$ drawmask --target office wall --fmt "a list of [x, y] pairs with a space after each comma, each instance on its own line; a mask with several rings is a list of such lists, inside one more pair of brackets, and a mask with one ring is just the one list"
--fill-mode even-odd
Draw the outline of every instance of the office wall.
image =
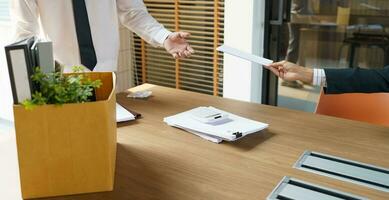
[[11, 38], [10, 39], [11, 34], [9, 33], [10, 27], [10, 23], [8, 22], [0, 22], [0, 77], [0, 94], [1, 92], [0, 99], [0, 118], [6, 119], [12, 121], [13, 121], [13, 117], [12, 106], [13, 102], [12, 97], [12, 93], [9, 80], [8, 71], [5, 55], [4, 49], [3, 47], [9, 43]]
[[[252, 54], [259, 55], [263, 55], [263, 41], [264, 9], [264, 1], [247, 0], [245, 1], [225, 1], [225, 34], [224, 43], [230, 46]], [[262, 68], [255, 64], [230, 55], [224, 54], [224, 74], [223, 97], [252, 102], [261, 102], [261, 88]]]

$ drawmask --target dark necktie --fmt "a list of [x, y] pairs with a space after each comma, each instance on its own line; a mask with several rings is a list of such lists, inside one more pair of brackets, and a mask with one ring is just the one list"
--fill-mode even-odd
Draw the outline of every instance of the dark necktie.
[[75, 25], [78, 43], [79, 47], [81, 62], [82, 64], [92, 71], [96, 65], [97, 61], [96, 54], [94, 49], [89, 22], [88, 15], [85, 3], [85, 0], [73, 0], [73, 8]]

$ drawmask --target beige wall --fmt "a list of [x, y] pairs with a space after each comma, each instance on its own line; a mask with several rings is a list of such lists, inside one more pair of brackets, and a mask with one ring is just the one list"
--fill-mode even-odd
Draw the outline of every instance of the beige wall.
[[12, 95], [11, 86], [10, 86], [8, 70], [4, 49], [4, 46], [10, 43], [11, 36], [10, 31], [10, 24], [5, 22], [0, 22], [0, 90], [1, 94], [0, 101], [0, 118], [6, 119], [12, 121], [13, 121], [13, 117], [12, 106], [13, 102]]

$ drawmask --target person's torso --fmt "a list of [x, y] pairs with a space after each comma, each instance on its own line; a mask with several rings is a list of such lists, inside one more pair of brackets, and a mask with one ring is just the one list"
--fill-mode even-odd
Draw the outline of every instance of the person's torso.
[[[45, 37], [53, 42], [54, 54], [55, 59], [68, 66], [80, 65], [81, 64], [73, 13], [72, 0], [37, 0], [41, 24], [43, 29], [43, 33]], [[85, 0], [91, 32], [93, 44], [95, 49], [97, 60], [97, 64], [93, 71], [115, 71], [117, 67], [117, 62], [119, 47], [119, 39], [118, 22], [116, 0]]]

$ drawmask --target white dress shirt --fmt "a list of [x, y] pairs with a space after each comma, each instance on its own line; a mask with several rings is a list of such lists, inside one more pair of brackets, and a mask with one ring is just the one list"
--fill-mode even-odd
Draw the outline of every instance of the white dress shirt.
[[[97, 59], [97, 63], [93, 71], [116, 71], [119, 51], [119, 32], [118, 21], [144, 39], [153, 46], [163, 46], [163, 42], [171, 32], [167, 30], [152, 17], [148, 12], [142, 0], [85, 0], [90, 26], [92, 37]], [[71, 0], [12, 0], [11, 7], [11, 17], [14, 23], [15, 40], [19, 40], [27, 37], [34, 36], [42, 37], [53, 42], [54, 58], [61, 63], [67, 66], [65, 72], [71, 71], [71, 66], [77, 65], [80, 66], [81, 62], [74, 21], [72, 2]], [[86, 72], [89, 69], [85, 68]]]

